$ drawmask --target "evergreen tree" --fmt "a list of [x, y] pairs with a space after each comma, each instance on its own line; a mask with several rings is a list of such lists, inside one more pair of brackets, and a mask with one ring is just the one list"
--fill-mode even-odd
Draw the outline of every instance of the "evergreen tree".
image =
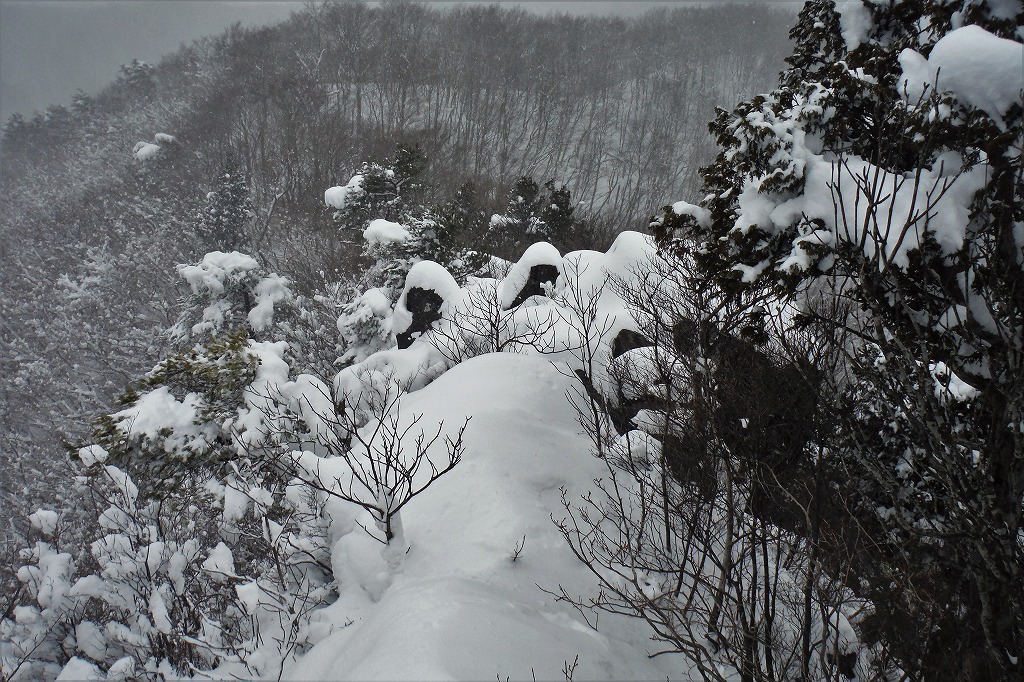
[[426, 169], [427, 159], [418, 146], [397, 145], [394, 156], [380, 162], [364, 161], [345, 186], [329, 189], [325, 196], [326, 202], [335, 209], [333, 216], [335, 223], [344, 229], [364, 229], [369, 222], [378, 218], [394, 221], [399, 219], [404, 212], [418, 205], [422, 200], [425, 185], [422, 177]]
[[831, 0], [815, 0], [805, 6], [791, 34], [796, 46], [778, 88], [718, 114], [711, 126], [721, 152], [704, 172], [704, 198], [698, 206], [683, 201], [667, 207], [654, 226], [666, 249], [692, 254], [710, 277], [738, 301], [751, 301], [767, 292], [797, 305], [797, 320], [833, 342], [833, 352], [848, 356], [849, 378], [835, 382], [837, 428], [831, 446], [836, 466], [846, 465], [851, 476], [843, 489], [876, 551], [857, 562], [862, 590], [877, 603], [881, 633], [908, 673], [943, 679], [991, 679], [1024, 676], [1024, 444], [1020, 426], [1024, 421], [1024, 238], [1024, 130], [1021, 101], [1021, 3], [910, 1], [846, 3], [840, 14]]
[[537, 241], [548, 241], [561, 250], [569, 250], [575, 243], [582, 224], [574, 214], [575, 210], [569, 189], [565, 186], [557, 187], [554, 180], [548, 180], [542, 187], [530, 176], [521, 176], [510, 191], [505, 214], [492, 216], [488, 238], [488, 244], [494, 244], [499, 255], [514, 257], [519, 255], [526, 246]]
[[205, 207], [197, 219], [195, 226], [196, 232], [203, 240], [208, 250], [234, 251], [243, 247], [246, 237], [246, 229], [252, 219], [254, 214], [249, 195], [249, 187], [244, 173], [233, 157], [229, 156], [217, 178], [217, 182], [213, 190], [207, 194]]
[[462, 186], [453, 201], [437, 207], [423, 205], [427, 159], [418, 148], [399, 145], [394, 156], [382, 162], [364, 162], [346, 185], [329, 189], [325, 194], [326, 203], [335, 209], [334, 219], [343, 229], [360, 230], [364, 241], [363, 257], [369, 264], [352, 287], [347, 301], [340, 305], [338, 323], [345, 363], [361, 360], [374, 352], [394, 345], [395, 339], [391, 329], [392, 308], [403, 290], [407, 273], [419, 261], [433, 261], [443, 266], [461, 283], [467, 276], [478, 273], [486, 262], [487, 255], [471, 247], [483, 232], [484, 215], [476, 205], [475, 192], [470, 182]]

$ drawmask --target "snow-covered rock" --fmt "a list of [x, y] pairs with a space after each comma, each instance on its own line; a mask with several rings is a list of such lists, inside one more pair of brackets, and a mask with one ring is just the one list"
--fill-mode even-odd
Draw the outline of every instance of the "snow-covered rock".
[[[555, 247], [546, 242], [539, 242], [528, 247], [520, 259], [512, 267], [499, 286], [498, 293], [503, 309], [511, 308], [520, 303], [531, 295], [544, 293], [545, 284], [549, 293], [553, 293], [557, 285], [558, 277], [562, 274], [563, 264], [562, 256]], [[524, 290], [528, 290], [529, 295], [524, 296]]]

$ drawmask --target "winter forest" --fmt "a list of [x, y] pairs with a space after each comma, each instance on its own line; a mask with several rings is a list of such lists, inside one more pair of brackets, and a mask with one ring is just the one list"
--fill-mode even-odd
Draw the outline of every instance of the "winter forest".
[[154, 64], [133, 60], [103, 89], [4, 123], [0, 171], [0, 680], [690, 680], [702, 682], [980, 682], [1024, 679], [1024, 6], [1020, 0], [808, 0], [798, 13], [772, 4], [685, 4], [633, 16], [544, 14], [504, 5], [309, 1], [276, 26], [231, 29], [184, 45]]

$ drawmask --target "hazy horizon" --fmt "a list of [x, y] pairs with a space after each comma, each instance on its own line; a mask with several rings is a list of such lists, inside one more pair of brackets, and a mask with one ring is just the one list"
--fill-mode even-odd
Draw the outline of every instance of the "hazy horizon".
[[[0, 123], [16, 112], [28, 117], [55, 104], [68, 105], [77, 89], [92, 94], [116, 79], [120, 65], [135, 58], [154, 63], [183, 44], [207, 35], [218, 34], [237, 20], [250, 27], [282, 21], [305, 4], [301, 1], [260, 0], [0, 0]], [[519, 5], [536, 12], [554, 12], [633, 15], [657, 7], [708, 3], [666, 0], [641, 2], [521, 0], [498, 3]], [[457, 2], [446, 1], [435, 4], [450, 5]]]

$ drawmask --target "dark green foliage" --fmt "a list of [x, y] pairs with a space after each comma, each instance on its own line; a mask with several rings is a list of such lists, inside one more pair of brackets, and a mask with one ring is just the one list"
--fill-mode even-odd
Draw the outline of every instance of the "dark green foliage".
[[233, 156], [229, 156], [217, 177], [212, 191], [207, 195], [205, 207], [198, 217], [195, 226], [196, 233], [204, 242], [206, 251], [220, 250], [226, 252], [240, 250], [246, 242], [247, 226], [252, 222], [253, 212], [248, 183], [242, 170]]
[[125, 390], [116, 403], [124, 410], [131, 410], [148, 392], [166, 388], [179, 403], [190, 399], [196, 408], [194, 421], [196, 437], [184, 436], [163, 428], [156, 436], [131, 432], [132, 418], [117, 412], [103, 415], [96, 419], [89, 444], [101, 445], [109, 454], [108, 462], [127, 471], [137, 483], [143, 496], [162, 497], [178, 489], [187, 481], [204, 480], [208, 475], [220, 476], [225, 463], [239, 456], [231, 440], [231, 430], [225, 425], [244, 404], [243, 393], [254, 377], [259, 361], [247, 353], [248, 335], [244, 328], [210, 340], [185, 352], [175, 354], [160, 363], [142, 379]]
[[[921, 0], [863, 4], [871, 23], [859, 45], [846, 45], [833, 2], [820, 0], [806, 4], [793, 31], [796, 48], [778, 89], [740, 104], [730, 113], [720, 110], [711, 128], [722, 151], [705, 170], [702, 207], [667, 208], [654, 225], [665, 248], [694, 256], [703, 272], [740, 306], [768, 293], [797, 302], [803, 324], [844, 360], [827, 393], [836, 431], [821, 434], [846, 504], [854, 510], [850, 526], [866, 529], [851, 545], [829, 551], [850, 553], [860, 592], [890, 612], [874, 620], [875, 632], [908, 673], [928, 679], [987, 680], [1019, 675], [1024, 645], [1024, 506], [1024, 447], [1019, 428], [1024, 410], [1024, 274], [1017, 231], [1024, 217], [1021, 106], [1012, 106], [999, 121], [948, 93], [928, 91], [917, 101], [909, 101], [899, 87], [904, 49], [924, 55], [959, 22], [973, 23], [998, 36], [1019, 41], [1019, 23], [992, 17], [985, 2], [974, 3], [958, 17], [959, 4]], [[838, 217], [855, 202], [875, 206], [887, 201], [877, 177], [901, 178], [920, 198], [939, 191], [918, 178], [942, 158], [948, 178], [973, 169], [986, 179], [970, 204], [961, 248], [942, 248], [926, 217], [919, 226], [902, 225], [903, 215], [882, 217], [882, 230], [911, 230], [918, 240], [902, 265], [849, 237], [858, 225], [833, 226], [833, 240], [807, 246], [808, 268], [783, 265], [806, 236], [829, 229], [821, 219], [797, 215], [789, 225], [740, 224], [739, 194], [760, 183], [757, 196], [779, 204], [805, 191], [803, 141], [830, 164], [865, 163], [877, 171], [862, 177], [855, 191], [835, 182], [831, 188]], [[959, 396], [960, 381], [971, 389]]]
[[408, 232], [408, 239], [403, 242], [367, 244], [364, 256], [374, 262], [363, 277], [363, 288], [385, 286], [397, 293], [401, 291], [406, 273], [416, 261], [430, 260], [445, 266], [459, 282], [464, 282], [467, 275], [478, 273], [488, 259], [480, 244], [485, 215], [478, 206], [473, 183], [465, 183], [450, 202], [432, 208], [421, 203], [428, 184], [428, 160], [417, 146], [398, 145], [393, 156], [380, 162], [363, 162], [348, 186], [353, 189], [347, 194], [345, 205], [334, 213], [334, 220], [341, 228], [362, 231], [375, 219], [382, 219], [401, 224]]
[[522, 176], [515, 183], [509, 193], [505, 213], [493, 217], [487, 239], [489, 247], [498, 255], [515, 259], [529, 245], [538, 241], [548, 241], [561, 251], [568, 251], [577, 245], [586, 229], [586, 224], [575, 213], [577, 208], [573, 203], [570, 190], [564, 185], [558, 187], [554, 180], [549, 180], [541, 187], [532, 177]]
[[351, 195], [345, 206], [333, 212], [333, 220], [343, 229], [363, 230], [370, 221], [380, 218], [399, 223], [403, 213], [415, 209], [422, 197], [424, 186], [423, 175], [427, 167], [427, 160], [419, 147], [399, 144], [393, 156], [378, 162], [366, 161], [361, 164], [353, 176], [360, 188]]
[[154, 67], [146, 62], [133, 58], [130, 63], [121, 65], [117, 85], [132, 94], [147, 94], [155, 88]]

